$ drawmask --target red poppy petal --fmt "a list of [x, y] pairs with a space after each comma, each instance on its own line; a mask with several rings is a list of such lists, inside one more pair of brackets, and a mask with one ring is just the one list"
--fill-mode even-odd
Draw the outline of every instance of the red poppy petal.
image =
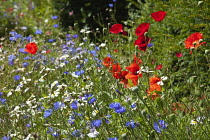
[[166, 15], [166, 12], [164, 11], [156, 11], [158, 12], [153, 12], [151, 15], [151, 16], [154, 20], [158, 22], [163, 20]]
[[150, 24], [148, 23], [143, 23], [141, 24], [136, 28], [135, 33], [137, 36], [140, 36], [145, 34], [146, 31], [147, 33], [150, 26]]
[[123, 32], [123, 25], [121, 24], [116, 24], [112, 25], [109, 31], [112, 33], [118, 34], [117, 33]]

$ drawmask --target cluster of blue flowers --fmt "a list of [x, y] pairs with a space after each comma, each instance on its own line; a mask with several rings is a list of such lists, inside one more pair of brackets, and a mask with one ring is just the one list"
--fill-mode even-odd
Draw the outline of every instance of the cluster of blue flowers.
[[112, 103], [108, 106], [112, 109], [115, 109], [113, 110], [117, 113], [122, 113], [126, 112], [126, 108], [123, 106], [120, 105], [122, 104], [115, 102], [117, 103]]

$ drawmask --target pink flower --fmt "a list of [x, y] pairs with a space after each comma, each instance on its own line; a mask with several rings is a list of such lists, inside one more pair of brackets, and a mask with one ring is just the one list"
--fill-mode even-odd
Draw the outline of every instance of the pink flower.
[[182, 57], [183, 56], [182, 53], [178, 52], [177, 54], [176, 52], [176, 57]]
[[156, 70], [158, 70], [162, 69], [162, 66], [164, 65], [158, 65], [156, 68]]

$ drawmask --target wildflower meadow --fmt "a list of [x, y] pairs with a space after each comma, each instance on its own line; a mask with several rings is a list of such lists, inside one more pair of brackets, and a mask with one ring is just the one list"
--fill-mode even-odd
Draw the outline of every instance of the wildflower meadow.
[[[210, 1], [185, 0], [181, 1], [173, 0], [143, 0], [126, 0], [130, 3], [126, 7], [128, 11], [128, 20], [117, 22], [116, 18], [120, 12], [116, 12], [117, 0], [110, 0], [106, 10], [110, 14], [109, 23], [105, 25], [99, 24], [97, 29], [90, 28], [89, 24], [80, 29], [77, 23], [64, 29], [60, 20], [60, 10], [54, 8], [51, 0], [38, 1], [34, 0], [0, 0], [0, 21], [1, 25], [0, 36], [0, 136], [1, 140], [57, 140], [77, 140], [82, 139], [87, 140], [92, 139], [101, 140], [210, 140], [210, 74], [210, 50], [209, 46], [210, 38]], [[100, 23], [104, 20], [93, 16], [93, 22]], [[69, 11], [68, 16], [73, 16], [75, 11]]]

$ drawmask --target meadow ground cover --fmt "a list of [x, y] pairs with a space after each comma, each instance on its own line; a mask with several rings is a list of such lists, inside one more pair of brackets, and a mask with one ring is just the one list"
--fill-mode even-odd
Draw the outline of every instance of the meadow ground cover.
[[[158, 1], [149, 0], [144, 3], [137, 1], [130, 0], [129, 19], [120, 23], [111, 23], [101, 31], [97, 30], [71, 28], [63, 32], [59, 27], [59, 17], [54, 10], [46, 7], [44, 16], [36, 13], [42, 9], [32, 1], [18, 2], [2, 0], [1, 10], [2, 27], [5, 27], [4, 32], [0, 39], [0, 74], [1, 78], [0, 85], [0, 135], [2, 140], [31, 139], [58, 139], [67, 140], [71, 139], [124, 140], [158, 139], [162, 140], [193, 139], [210, 139], [209, 115], [210, 111], [209, 102], [210, 85], [209, 28], [209, 0], [199, 1]], [[18, 21], [10, 31], [6, 27], [8, 22]], [[107, 7], [112, 10], [115, 0], [113, 0]], [[137, 7], [133, 10], [130, 5]], [[96, 35], [91, 39], [90, 34]]]

